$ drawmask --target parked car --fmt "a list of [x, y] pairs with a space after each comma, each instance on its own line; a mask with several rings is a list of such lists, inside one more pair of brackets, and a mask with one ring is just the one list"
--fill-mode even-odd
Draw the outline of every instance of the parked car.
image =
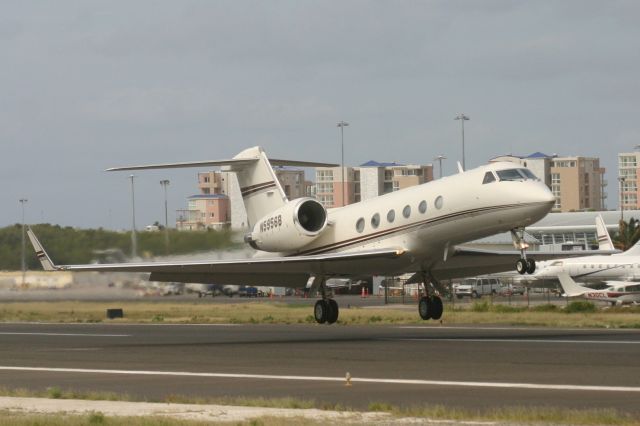
[[502, 287], [500, 291], [500, 294], [507, 295], [524, 295], [526, 291], [526, 289], [524, 285], [516, 283], [512, 284], [507, 284]]
[[497, 278], [478, 277], [466, 279], [456, 287], [454, 287], [454, 292], [457, 298], [461, 299], [466, 296], [474, 298], [479, 298], [485, 295], [495, 295], [499, 293], [503, 287], [502, 282]]

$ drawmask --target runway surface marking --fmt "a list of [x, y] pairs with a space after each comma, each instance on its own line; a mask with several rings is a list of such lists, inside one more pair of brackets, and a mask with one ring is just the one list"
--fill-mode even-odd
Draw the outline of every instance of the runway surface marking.
[[[346, 382], [344, 377], [301, 376], [291, 375], [272, 375], [250, 374], [191, 372], [128, 370], [83, 369], [75, 368], [58, 368], [36, 367], [6, 366], [0, 366], [0, 371], [52, 372], [57, 373], [83, 373], [129, 375], [194, 377], [213, 378], [257, 379], [272, 380], [312, 381], [331, 382]], [[545, 390], [599, 391], [604, 392], [640, 392], [640, 387], [554, 384], [487, 382], [429, 380], [367, 378], [352, 377], [350, 382], [367, 383], [421, 385], [436, 386], [478, 387], [493, 388], [511, 388]]]
[[66, 336], [89, 337], [130, 337], [133, 335], [127, 334], [99, 334], [77, 333], [57, 333], [35, 332], [0, 332], [0, 335], [21, 335], [44, 336]]
[[379, 340], [392, 341], [421, 341], [425, 342], [429, 341], [452, 342], [500, 343], [550, 343], [573, 344], [640, 344], [640, 341], [599, 340], [578, 340], [544, 339], [511, 339], [507, 338], [501, 339], [490, 338], [492, 339], [454, 338], [385, 338]]
[[564, 328], [542, 327], [502, 327], [472, 326], [397, 326], [398, 329], [411, 329], [434, 330], [470, 330], [507, 331], [511, 330], [520, 331], [566, 331], [589, 332], [597, 331], [600, 332], [623, 332], [627, 333], [640, 331], [640, 329], [596, 328]]

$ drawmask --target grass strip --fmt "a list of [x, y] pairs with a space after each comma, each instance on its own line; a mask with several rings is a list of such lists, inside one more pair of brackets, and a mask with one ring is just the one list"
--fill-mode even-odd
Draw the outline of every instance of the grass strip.
[[[619, 425], [623, 426], [640, 425], [640, 420], [630, 413], [623, 413], [613, 409], [568, 409], [560, 407], [525, 407], [521, 406], [493, 408], [484, 410], [470, 410], [440, 405], [426, 405], [402, 407], [383, 402], [375, 402], [368, 405], [368, 412], [386, 413], [397, 419], [407, 418], [449, 421], [490, 421], [508, 424], [527, 424], [538, 425], [542, 424], [575, 425]], [[293, 398], [257, 398], [239, 397], [217, 398], [193, 397], [178, 395], [170, 395], [161, 401], [141, 400], [126, 394], [117, 394], [109, 392], [81, 392], [53, 387], [42, 391], [0, 388], [0, 396], [85, 400], [98, 400], [140, 402], [161, 402], [177, 404], [189, 404], [302, 409], [316, 408], [320, 410], [358, 413], [358, 411], [338, 404], [330, 404], [308, 400], [300, 400]], [[92, 413], [85, 415], [70, 415], [64, 412], [54, 416], [8, 411], [0, 411], [0, 423], [20, 425], [27, 424], [65, 425], [86, 424], [132, 425], [163, 424], [197, 425], [213, 423], [151, 416], [130, 417], [106, 416], [101, 413]], [[266, 425], [316, 424], [302, 415], [298, 418], [266, 417], [242, 423], [234, 422], [233, 424]]]
[[[167, 323], [198, 324], [215, 323], [238, 324], [315, 324], [311, 306], [268, 301], [232, 304], [207, 304], [192, 302], [165, 302], [131, 301], [117, 302], [54, 301], [50, 302], [11, 302], [2, 304], [0, 308], [0, 322], [45, 322], [78, 323], [108, 322], [117, 323]], [[640, 328], [640, 307], [619, 307], [604, 309], [594, 309], [591, 303], [573, 302], [565, 307], [553, 305], [540, 305], [531, 308], [491, 303], [484, 301], [468, 306], [447, 306], [442, 319], [442, 324], [491, 324], [529, 326], [592, 328]], [[413, 324], [436, 325], [433, 321], [422, 321], [415, 310], [401, 306], [397, 308], [389, 307], [344, 307], [340, 309], [339, 325], [362, 325]], [[124, 309], [125, 319], [106, 320], [106, 308], [118, 307]]]

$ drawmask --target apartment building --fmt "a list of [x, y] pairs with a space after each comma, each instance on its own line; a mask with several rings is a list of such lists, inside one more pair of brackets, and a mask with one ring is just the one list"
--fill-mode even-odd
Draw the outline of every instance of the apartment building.
[[576, 156], [574, 157], [554, 157], [551, 162], [551, 189], [556, 198], [556, 203], [552, 211], [563, 212], [594, 210], [605, 210], [605, 203], [606, 195], [604, 191], [606, 184], [604, 177], [605, 169], [600, 167], [598, 158]]
[[[424, 165], [406, 165], [395, 163], [385, 163], [370, 161], [358, 167], [344, 167], [344, 182], [340, 167], [326, 168], [322, 167], [316, 168], [316, 198], [327, 208], [338, 207], [368, 199], [384, 194], [433, 180], [433, 168], [432, 164]], [[344, 192], [344, 202], [342, 196]]]
[[188, 208], [185, 210], [177, 210], [176, 228], [179, 230], [223, 229], [229, 225], [229, 197], [222, 194], [199, 194], [188, 197]]
[[620, 200], [619, 205], [622, 210], [632, 210], [640, 208], [639, 200], [640, 198], [638, 190], [638, 182], [640, 178], [640, 151], [636, 152], [618, 153], [618, 191]]

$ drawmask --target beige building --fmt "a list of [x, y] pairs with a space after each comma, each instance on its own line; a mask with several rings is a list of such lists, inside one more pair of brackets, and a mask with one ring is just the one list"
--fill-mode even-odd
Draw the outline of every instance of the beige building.
[[604, 190], [606, 183], [604, 177], [605, 169], [600, 167], [598, 158], [575, 156], [577, 157], [556, 157], [552, 159], [550, 171], [551, 177], [551, 189], [556, 198], [556, 203], [552, 211], [559, 212], [594, 210], [605, 210], [605, 201], [606, 197]]
[[188, 197], [188, 210], [177, 210], [177, 217], [176, 228], [179, 230], [194, 230], [217, 229], [222, 229], [230, 225], [229, 208], [230, 200], [226, 195], [220, 194], [201, 194]]
[[288, 199], [297, 199], [306, 196], [305, 174], [303, 170], [289, 167], [275, 167], [274, 170], [284, 192]]
[[538, 152], [526, 157], [522, 157], [510, 155], [493, 158], [489, 162], [504, 161], [510, 161], [528, 168], [550, 188], [556, 198], [556, 202], [552, 211], [557, 212], [584, 211], [589, 210], [605, 210], [606, 195], [604, 190], [607, 184], [604, 178], [605, 169], [600, 167], [598, 158], [577, 156], [567, 157], [549, 156]]
[[617, 188], [620, 200], [619, 207], [625, 210], [634, 210], [640, 208], [639, 200], [640, 198], [638, 190], [638, 182], [640, 178], [640, 152], [618, 153], [618, 186]]
[[[339, 207], [345, 205], [376, 197], [380, 195], [420, 184], [433, 180], [433, 165], [405, 165], [394, 163], [379, 163], [372, 160], [357, 167], [344, 167], [344, 184], [342, 180], [341, 167], [326, 168], [322, 167], [316, 168], [316, 198], [327, 208]], [[343, 192], [345, 194], [344, 203], [342, 196]]]

